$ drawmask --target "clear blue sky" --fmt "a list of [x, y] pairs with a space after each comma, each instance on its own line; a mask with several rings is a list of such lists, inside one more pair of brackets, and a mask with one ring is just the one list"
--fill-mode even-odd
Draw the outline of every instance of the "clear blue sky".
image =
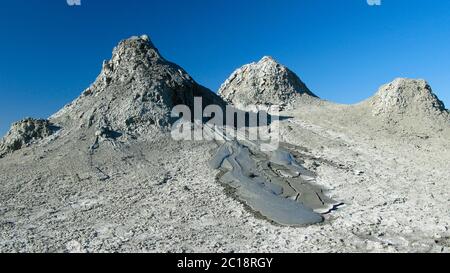
[[215, 91], [235, 68], [270, 54], [297, 73], [317, 95], [325, 99], [343, 103], [355, 103], [372, 95], [379, 86], [397, 77], [425, 78], [430, 82], [436, 94], [449, 106], [450, 102], [450, 0], [383, 0], [380, 7], [367, 6], [366, 0], [154, 0], [82, 0], [79, 7], [68, 6], [65, 0], [9, 0], [0, 4], [0, 134], [5, 133], [11, 122], [27, 116], [45, 118], [79, 95], [95, 78], [100, 71], [102, 60], [110, 58], [112, 49], [120, 39], [147, 33], [166, 58], [184, 67], [200, 83]]

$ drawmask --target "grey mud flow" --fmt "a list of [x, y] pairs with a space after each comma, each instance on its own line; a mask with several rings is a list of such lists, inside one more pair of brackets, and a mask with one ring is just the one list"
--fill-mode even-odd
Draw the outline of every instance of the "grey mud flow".
[[338, 203], [324, 195], [323, 190], [313, 184], [315, 177], [314, 173], [306, 169], [297, 162], [290, 152], [282, 148], [272, 152], [263, 152], [243, 145], [236, 141], [228, 141], [222, 144], [209, 163], [212, 168], [222, 170], [223, 174], [218, 178], [220, 182], [230, 186], [235, 190], [235, 197], [247, 204], [251, 209], [269, 220], [281, 225], [290, 226], [302, 226], [320, 223], [324, 221], [322, 214], [330, 212]]

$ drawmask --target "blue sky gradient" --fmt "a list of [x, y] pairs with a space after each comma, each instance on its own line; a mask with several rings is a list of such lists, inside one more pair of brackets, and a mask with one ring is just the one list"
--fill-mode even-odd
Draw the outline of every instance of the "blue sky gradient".
[[1, 2], [0, 14], [0, 135], [4, 134], [12, 122], [28, 116], [46, 118], [75, 98], [95, 79], [101, 68], [102, 61], [111, 57], [112, 48], [122, 39], [135, 35], [148, 34], [166, 58], [184, 67], [195, 80], [215, 91], [234, 69], [244, 64], [258, 60], [265, 55], [270, 55], [296, 72], [315, 94], [325, 99], [341, 103], [355, 103], [372, 96], [379, 86], [398, 77], [424, 78], [429, 81], [436, 94], [449, 106], [450, 102], [450, 1], [424, 0], [382, 0], [382, 6], [370, 6], [363, 0], [153, 0], [81, 0], [81, 6], [68, 6], [65, 0], [15, 0]]

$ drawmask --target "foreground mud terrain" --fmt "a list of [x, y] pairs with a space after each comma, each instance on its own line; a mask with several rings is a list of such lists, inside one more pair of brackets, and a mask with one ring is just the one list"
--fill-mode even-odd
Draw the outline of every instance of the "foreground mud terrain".
[[272, 251], [281, 252], [406, 251], [450, 252], [448, 180], [450, 176], [448, 169], [449, 153], [424, 141], [420, 144], [405, 143], [386, 138], [381, 140], [359, 132], [349, 136], [330, 129], [312, 125], [298, 119], [292, 119], [285, 124], [288, 129], [285, 140], [303, 149], [306, 163], [318, 173], [318, 183], [328, 189], [328, 194], [346, 204], [328, 215], [324, 224], [295, 228], [276, 226], [266, 220], [257, 218], [238, 201], [225, 193], [224, 189], [215, 179], [217, 172], [208, 166], [208, 154], [217, 148], [215, 144], [202, 142], [190, 143], [167, 140], [169, 136], [160, 136], [151, 141], [132, 141], [127, 144], [116, 142], [104, 143], [93, 156], [88, 154], [89, 140], [76, 145], [59, 140], [42, 145], [39, 149], [27, 148], [1, 161], [1, 251], [61, 252], [68, 251], [105, 252], [208, 251], [241, 252]]
[[[356, 105], [337, 105], [304, 93], [279, 95], [271, 93], [260, 98], [262, 104], [270, 104], [271, 97], [289, 97], [280, 116], [286, 117], [279, 122], [281, 140], [306, 170], [315, 174], [315, 185], [340, 204], [333, 210], [322, 214], [324, 221], [318, 224], [292, 227], [277, 224], [258, 214], [228, 190], [219, 180], [221, 171], [211, 167], [211, 161], [221, 145], [213, 141], [174, 141], [170, 134], [170, 108], [179, 103], [191, 104], [194, 96], [202, 96], [207, 104], [225, 104], [214, 93], [196, 83], [179, 67], [164, 60], [146, 35], [125, 40], [116, 48], [111, 61], [105, 62], [99, 78], [82, 96], [45, 122], [27, 119], [14, 125], [0, 146], [0, 252], [450, 252], [450, 124], [448, 114], [425, 81], [398, 79], [382, 88], [374, 97]], [[231, 79], [222, 88], [234, 88], [232, 99], [247, 102], [248, 94], [241, 98]], [[296, 76], [284, 77], [271, 75], [269, 79], [289, 85], [289, 77], [304, 86]], [[255, 75], [232, 75], [244, 79], [245, 86], [251, 86]], [[277, 65], [271, 58], [269, 63], [261, 62], [268, 73], [279, 71], [266, 66]], [[273, 90], [272, 81], [262, 81], [266, 86], [260, 90]], [[259, 71], [255, 63], [250, 72]]]

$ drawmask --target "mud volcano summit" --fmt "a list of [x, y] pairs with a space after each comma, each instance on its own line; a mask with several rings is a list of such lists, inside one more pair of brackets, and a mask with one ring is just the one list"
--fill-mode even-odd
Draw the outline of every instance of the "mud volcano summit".
[[[122, 40], [114, 49], [110, 59], [99, 65], [100, 74], [78, 98], [47, 119], [26, 118], [13, 124], [0, 143], [0, 252], [359, 252], [363, 251], [386, 252], [450, 252], [449, 178], [450, 144], [450, 114], [425, 80], [397, 79], [381, 87], [373, 97], [354, 105], [343, 105], [319, 99], [319, 90], [312, 90], [292, 71], [269, 56], [239, 68], [224, 83], [217, 94], [199, 84], [180, 67], [163, 58], [147, 35]], [[281, 106], [280, 119], [268, 124], [268, 131], [279, 132], [279, 146], [272, 150], [261, 150], [261, 142], [228, 136], [222, 140], [176, 141], [170, 134], [177, 120], [172, 114], [173, 107], [180, 104], [194, 109], [194, 97], [202, 97], [203, 106], [234, 107], [240, 111], [253, 111], [259, 107]], [[224, 128], [211, 128], [201, 120], [204, 133], [222, 134]]]
[[306, 97], [316, 97], [299, 78], [296, 74], [283, 65], [274, 60], [273, 57], [265, 56], [258, 62], [245, 65], [238, 69], [227, 79], [218, 92], [224, 100], [244, 109], [248, 106], [257, 104], [262, 105], [278, 105], [282, 108], [293, 103], [296, 99], [299, 100]]
[[114, 49], [112, 59], [103, 63], [102, 71], [96, 80], [79, 98], [52, 117], [58, 123], [71, 125], [80, 119], [82, 124], [76, 124], [77, 127], [84, 128], [101, 123], [108, 124], [118, 130], [131, 131], [135, 129], [150, 128], [153, 124], [157, 127], [164, 127], [170, 125], [173, 121], [170, 117], [171, 109], [178, 104], [182, 104], [192, 107], [194, 102], [194, 97], [202, 97], [205, 104], [221, 104], [220, 98], [206, 88], [198, 84], [180, 67], [165, 60], [151, 42], [146, 35], [139, 37], [133, 37], [123, 41]]

